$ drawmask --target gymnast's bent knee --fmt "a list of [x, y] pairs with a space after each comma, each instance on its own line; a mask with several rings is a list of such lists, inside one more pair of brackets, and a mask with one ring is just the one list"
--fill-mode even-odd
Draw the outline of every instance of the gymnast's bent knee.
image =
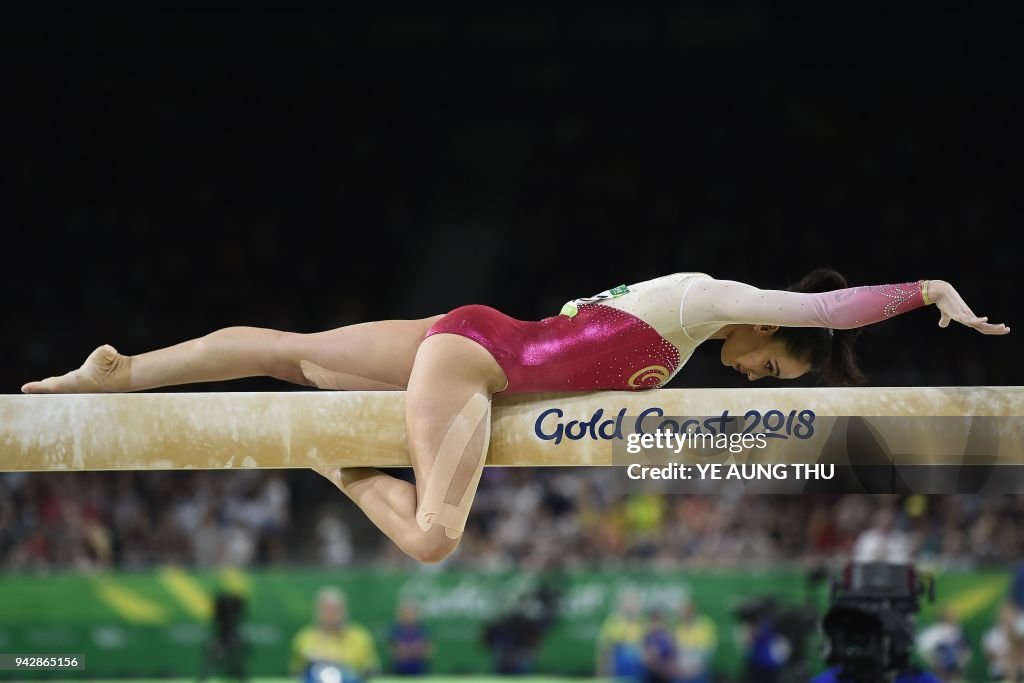
[[401, 547], [412, 558], [422, 563], [431, 564], [440, 562], [449, 556], [459, 546], [460, 538], [451, 539], [444, 531], [444, 527], [436, 526], [425, 532], [417, 528], [411, 529], [408, 537]]

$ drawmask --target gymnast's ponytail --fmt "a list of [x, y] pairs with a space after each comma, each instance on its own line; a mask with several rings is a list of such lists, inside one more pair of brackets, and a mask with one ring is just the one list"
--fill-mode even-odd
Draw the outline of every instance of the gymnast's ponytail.
[[[867, 379], [858, 367], [854, 350], [854, 342], [864, 328], [844, 329], [832, 329], [809, 327], [782, 327], [776, 332], [776, 336], [783, 341], [792, 354], [809, 360], [812, 370], [823, 384], [829, 386], [852, 386], [865, 384]], [[845, 277], [833, 269], [821, 268], [812, 271], [787, 289], [794, 292], [815, 293], [847, 288], [848, 284]]]

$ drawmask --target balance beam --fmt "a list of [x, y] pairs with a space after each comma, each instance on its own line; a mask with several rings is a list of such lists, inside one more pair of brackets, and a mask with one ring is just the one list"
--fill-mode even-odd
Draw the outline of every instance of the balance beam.
[[[404, 423], [404, 392], [295, 392], [91, 394], [81, 395], [0, 395], [0, 471], [229, 469], [236, 468], [305, 468], [317, 466], [409, 466]], [[586, 430], [623, 415], [634, 416], [656, 407], [665, 416], [743, 415], [748, 411], [813, 411], [818, 418], [857, 416], [882, 418], [896, 443], [910, 443], [910, 449], [925, 457], [959, 449], [956, 440], [970, 437], [935, 429], [934, 422], [890, 418], [963, 417], [1019, 418], [1024, 415], [1024, 387], [986, 387], [916, 388], [793, 388], [693, 389], [500, 396], [494, 400], [492, 437], [487, 464], [498, 466], [597, 466], [613, 464], [611, 442]], [[1007, 421], [994, 456], [1019, 464], [1024, 461], [1024, 437], [1020, 418]], [[903, 425], [920, 424], [905, 434]], [[964, 420], [949, 420], [957, 430]]]

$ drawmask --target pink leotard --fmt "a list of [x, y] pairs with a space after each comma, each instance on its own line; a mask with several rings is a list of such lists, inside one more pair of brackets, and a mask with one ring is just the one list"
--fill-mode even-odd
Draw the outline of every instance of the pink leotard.
[[675, 375], [697, 347], [725, 325], [734, 323], [843, 329], [861, 327], [925, 305], [921, 282], [856, 287], [820, 293], [762, 290], [740, 282], [716, 279], [704, 273], [678, 273], [635, 284], [614, 288], [591, 297], [567, 302], [560, 314], [537, 321], [516, 320], [488, 306], [470, 305], [454, 309], [433, 325], [427, 334], [453, 333], [475, 340], [491, 353], [507, 375], [506, 393], [557, 391], [636, 390], [661, 387]]

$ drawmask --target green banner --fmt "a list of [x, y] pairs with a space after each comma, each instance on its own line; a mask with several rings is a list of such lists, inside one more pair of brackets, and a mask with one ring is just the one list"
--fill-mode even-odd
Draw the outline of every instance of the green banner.
[[[567, 574], [475, 573], [427, 569], [412, 572], [299, 570], [190, 572], [172, 568], [150, 572], [89, 575], [4, 575], [0, 580], [0, 653], [80, 653], [88, 663], [86, 672], [67, 672], [63, 677], [80, 675], [129, 678], [194, 675], [199, 666], [203, 646], [209, 637], [214, 594], [222, 590], [245, 596], [248, 604], [244, 632], [252, 648], [248, 666], [252, 676], [285, 674], [293, 633], [311, 621], [315, 594], [322, 586], [333, 585], [347, 593], [350, 618], [371, 630], [386, 668], [388, 657], [387, 641], [398, 600], [408, 597], [416, 602], [435, 645], [434, 673], [486, 673], [494, 669], [481, 635], [486, 624], [513, 611], [532, 608], [531, 596], [541, 584], [559, 595], [558, 618], [545, 638], [536, 672], [567, 675], [593, 675], [597, 634], [622, 590], [638, 590], [648, 607], [661, 607], [670, 617], [689, 598], [717, 623], [719, 644], [714, 660], [717, 670], [735, 672], [740, 666], [731, 611], [742, 599], [769, 595], [785, 605], [811, 604], [824, 611], [826, 587], [813, 587], [797, 572], [734, 573], [582, 572]], [[921, 622], [926, 623], [938, 609], [948, 608], [964, 621], [974, 653], [972, 675], [980, 678], [984, 668], [979, 641], [1005, 595], [1010, 578], [1004, 573], [959, 573], [939, 576], [937, 605], [924, 611]]]

